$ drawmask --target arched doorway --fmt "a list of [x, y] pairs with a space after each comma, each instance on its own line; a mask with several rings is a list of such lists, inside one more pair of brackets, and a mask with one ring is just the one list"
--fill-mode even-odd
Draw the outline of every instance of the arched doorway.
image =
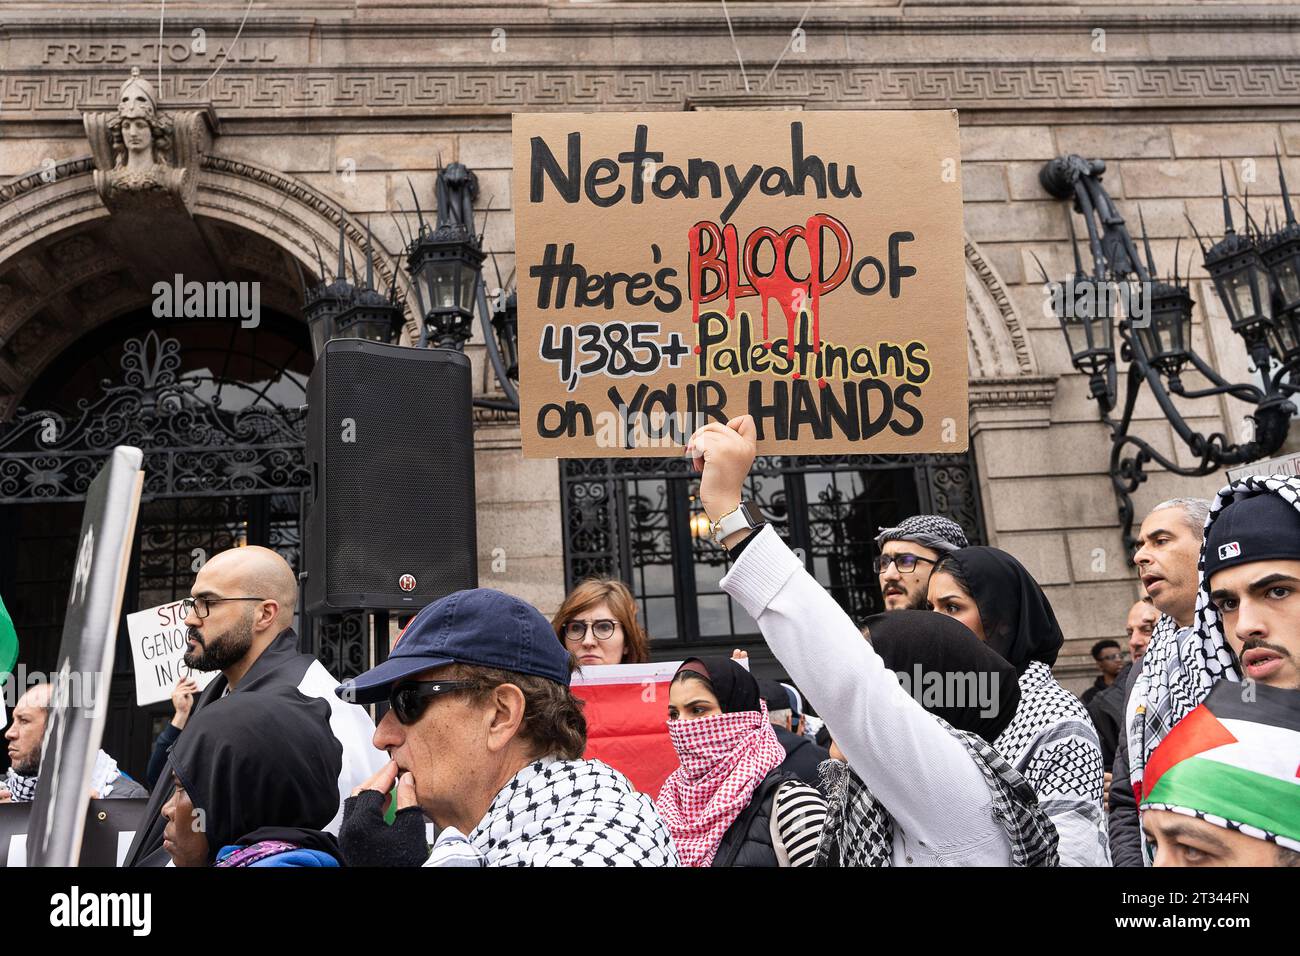
[[[0, 305], [0, 362], [9, 387], [10, 420], [0, 423], [0, 541], [0, 591], [20, 627], [21, 663], [29, 671], [49, 671], [58, 649], [85, 492], [112, 446], [129, 443], [143, 449], [146, 479], [122, 615], [187, 595], [198, 567], [212, 553], [246, 544], [270, 546], [300, 568], [302, 516], [310, 479], [304, 464], [304, 409], [313, 356], [306, 326], [297, 314], [299, 275], [288, 250], [229, 221], [197, 216], [179, 233], [164, 227], [135, 231], [124, 246], [110, 219], [101, 217], [35, 243], [0, 264], [0, 285], [10, 291]], [[172, 712], [169, 704], [136, 707], [131, 651], [122, 621], [103, 746], [129, 774], [143, 780], [152, 741]], [[152, 284], [175, 276], [256, 286], [260, 307], [254, 322], [235, 316], [158, 317]], [[364, 645], [359, 616], [298, 621], [303, 643], [340, 677], [361, 670]]]

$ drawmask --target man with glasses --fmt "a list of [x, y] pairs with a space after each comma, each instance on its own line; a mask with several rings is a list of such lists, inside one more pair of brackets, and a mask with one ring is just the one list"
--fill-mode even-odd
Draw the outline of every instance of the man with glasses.
[[[490, 866], [583, 865], [676, 866], [671, 837], [648, 797], [635, 791], [625, 776], [599, 761], [581, 759], [586, 745], [586, 723], [580, 703], [568, 689], [575, 659], [557, 640], [549, 622], [530, 604], [496, 590], [483, 588], [454, 593], [422, 609], [406, 628], [387, 660], [336, 689], [341, 698], [360, 704], [387, 701], [390, 706], [374, 734], [374, 746], [389, 753], [391, 761], [347, 801], [340, 840], [349, 863], [365, 865]], [[387, 795], [397, 783], [397, 813], [392, 827], [382, 821]], [[432, 853], [425, 843], [423, 818], [427, 816], [438, 830]]]
[[[341, 746], [341, 760], [330, 776], [337, 778], [339, 813], [324, 829], [336, 833], [342, 818], [342, 804], [348, 793], [382, 764], [382, 757], [369, 744], [375, 726], [363, 709], [340, 702], [332, 692], [337, 682], [313, 656], [299, 652], [299, 639], [292, 626], [298, 595], [297, 578], [285, 559], [270, 549], [252, 546], [220, 552], [203, 564], [183, 605], [187, 642], [184, 663], [194, 671], [221, 671], [194, 703], [182, 736], [200, 728], [219, 726], [253, 694], [276, 695], [278, 699], [323, 698], [329, 705], [328, 723], [322, 726], [322, 733], [334, 735]], [[168, 760], [151, 793], [143, 827], [138, 831], [125, 860], [128, 866], [165, 866], [171, 858], [163, 848], [162, 808], [172, 797], [175, 769]], [[234, 781], [227, 792], [237, 799], [239, 781]], [[283, 694], [287, 684], [297, 695]], [[196, 808], [211, 813], [216, 808]]]
[[886, 611], [928, 608], [927, 594], [930, 575], [936, 562], [944, 555], [968, 546], [967, 538], [959, 525], [950, 519], [936, 515], [920, 515], [907, 518], [896, 527], [880, 528], [875, 542], [879, 552], [873, 563], [873, 568], [878, 577]]
[[1122, 650], [1118, 642], [1112, 639], [1104, 639], [1095, 643], [1090, 652], [1100, 673], [1093, 685], [1086, 690], [1081, 697], [1082, 702], [1087, 705], [1099, 694], [1114, 684], [1118, 675], [1124, 666], [1124, 662]]

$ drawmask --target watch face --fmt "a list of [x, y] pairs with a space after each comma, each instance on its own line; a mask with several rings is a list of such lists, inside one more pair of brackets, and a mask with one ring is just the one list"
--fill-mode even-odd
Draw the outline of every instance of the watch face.
[[741, 505], [741, 509], [747, 521], [748, 525], [752, 528], [762, 524], [765, 520], [760, 511], [751, 501], [743, 501]]

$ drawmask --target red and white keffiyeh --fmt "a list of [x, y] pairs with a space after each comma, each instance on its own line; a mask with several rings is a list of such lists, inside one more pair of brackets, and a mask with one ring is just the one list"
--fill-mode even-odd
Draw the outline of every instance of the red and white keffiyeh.
[[667, 778], [656, 800], [656, 810], [669, 828], [682, 866], [710, 867], [725, 832], [748, 805], [756, 788], [770, 771], [782, 763], [786, 755], [772, 728], [765, 704], [760, 702], [761, 712], [749, 711], [721, 714], [690, 720], [673, 720], [668, 723], [669, 734], [681, 765]]

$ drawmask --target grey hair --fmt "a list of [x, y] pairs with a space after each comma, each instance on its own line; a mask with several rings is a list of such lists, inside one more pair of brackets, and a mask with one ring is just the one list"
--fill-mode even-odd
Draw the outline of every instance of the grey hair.
[[775, 725], [782, 726], [786, 726], [787, 722], [792, 721], [793, 713], [791, 709], [787, 708], [768, 710], [768, 715], [771, 722]]
[[1205, 525], [1211, 505], [1210, 501], [1201, 498], [1187, 497], [1177, 497], [1157, 504], [1152, 510], [1153, 512], [1170, 508], [1178, 508], [1183, 511], [1187, 522], [1198, 538], [1203, 540], [1204, 536]]

